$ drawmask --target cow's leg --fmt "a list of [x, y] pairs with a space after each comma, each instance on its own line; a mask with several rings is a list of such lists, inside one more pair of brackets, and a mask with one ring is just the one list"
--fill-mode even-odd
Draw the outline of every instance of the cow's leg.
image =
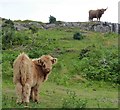
[[97, 21], [100, 21], [100, 19], [101, 18], [97, 17]]
[[17, 99], [16, 103], [22, 103], [22, 85], [19, 83], [16, 84], [16, 89]]
[[23, 102], [28, 103], [29, 103], [29, 101], [31, 89], [30, 85], [27, 83], [26, 83], [23, 88]]
[[36, 86], [34, 88], [34, 100], [35, 102], [39, 102], [39, 88], [40, 87]]

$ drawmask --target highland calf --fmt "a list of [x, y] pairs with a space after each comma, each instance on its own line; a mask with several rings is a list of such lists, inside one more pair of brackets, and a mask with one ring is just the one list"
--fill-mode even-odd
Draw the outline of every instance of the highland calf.
[[52, 65], [56, 63], [57, 59], [58, 58], [54, 58], [49, 55], [44, 55], [37, 59], [31, 59], [24, 53], [23, 53], [19, 55], [14, 62], [13, 67], [13, 73], [14, 73], [13, 77], [13, 81], [16, 86], [17, 102], [18, 103], [29, 103], [29, 99], [32, 98], [33, 101], [38, 102], [39, 100], [39, 87], [42, 83], [43, 82], [46, 80], [47, 80], [48, 76], [49, 75], [52, 68]]

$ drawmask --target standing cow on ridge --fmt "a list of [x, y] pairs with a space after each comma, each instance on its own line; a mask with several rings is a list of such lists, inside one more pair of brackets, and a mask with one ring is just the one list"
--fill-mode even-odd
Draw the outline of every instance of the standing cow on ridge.
[[97, 18], [97, 22], [99, 20], [100, 21], [101, 16], [102, 18], [102, 14], [104, 14], [104, 13], [107, 9], [108, 8], [104, 9], [100, 9], [94, 10], [89, 10], [89, 21], [91, 21], [92, 20], [93, 22], [93, 18]]

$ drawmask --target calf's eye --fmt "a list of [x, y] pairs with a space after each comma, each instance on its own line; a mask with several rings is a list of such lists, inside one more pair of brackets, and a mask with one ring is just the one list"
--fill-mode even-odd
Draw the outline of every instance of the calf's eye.
[[45, 64], [43, 64], [44, 69], [45, 68]]

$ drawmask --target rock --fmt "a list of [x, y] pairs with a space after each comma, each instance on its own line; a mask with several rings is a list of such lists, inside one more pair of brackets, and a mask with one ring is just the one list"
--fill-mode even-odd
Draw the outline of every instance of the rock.
[[66, 22], [64, 23], [66, 27], [72, 27], [73, 26], [71, 22]]
[[79, 27], [81, 30], [92, 31], [105, 33], [108, 32], [114, 32], [120, 34], [120, 24], [116, 23], [102, 22], [98, 22], [99, 21], [95, 22], [61, 22], [60, 24], [56, 24], [52, 23], [53, 24], [47, 23], [43, 23], [41, 24], [37, 22], [21, 23], [15, 23], [15, 27], [19, 30], [22, 30], [29, 29], [30, 26], [36, 26], [38, 28], [46, 29], [60, 27], [66, 27], [70, 28]]
[[45, 29], [54, 28], [56, 27], [56, 24], [44, 24], [43, 26]]
[[120, 24], [116, 23], [102, 22], [94, 21], [92, 22], [61, 22], [57, 24], [51, 23], [40, 23], [36, 22], [22, 23], [15, 23], [15, 27], [19, 30], [29, 29], [30, 26], [36, 26], [38, 28], [46, 29], [60, 27], [65, 27], [72, 28], [77, 27], [78, 29], [78, 26], [81, 30], [92, 31], [105, 33], [108, 32], [112, 32], [119, 33], [120, 35]]
[[38, 28], [43, 28], [42, 24], [41, 24], [37, 22], [30, 22], [29, 24], [30, 26], [34, 26]]
[[79, 27], [80, 25], [80, 23], [78, 22], [72, 22], [72, 26], [75, 27]]
[[101, 24], [102, 25], [98, 25], [94, 26], [94, 31], [99, 32], [105, 33], [106, 32], [110, 32], [111, 31], [109, 26], [104, 26]]
[[30, 28], [27, 28], [21, 24], [19, 23], [14, 23], [14, 26], [16, 30], [20, 31], [21, 30], [26, 30]]
[[[102, 22], [95, 21], [91, 22], [66, 22], [60, 21], [57, 23], [42, 23], [35, 21], [31, 21], [27, 22], [14, 22], [14, 27], [15, 25], [16, 30], [22, 30], [29, 29], [29, 27], [34, 26], [37, 28], [47, 29], [51, 28], [64, 27], [73, 28], [77, 28], [75, 27], [82, 29], [80, 30], [91, 31], [100, 32], [104, 33], [109, 32], [114, 32], [120, 34], [120, 24], [118, 23]], [[0, 30], [2, 28], [1, 25], [2, 27], [2, 22], [0, 22]], [[0, 18], [0, 21], [1, 21], [5, 18]]]

